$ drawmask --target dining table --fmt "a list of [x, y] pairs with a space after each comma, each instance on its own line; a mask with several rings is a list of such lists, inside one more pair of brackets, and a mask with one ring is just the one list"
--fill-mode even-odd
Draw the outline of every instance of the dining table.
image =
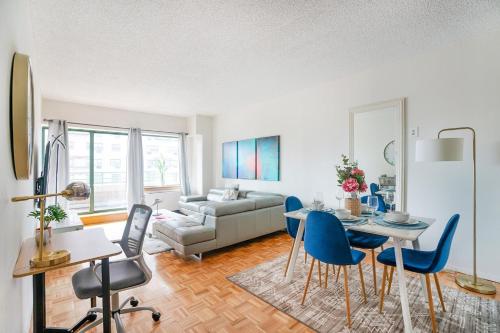
[[[368, 217], [364, 217], [360, 218], [358, 223], [343, 223], [344, 227], [349, 230], [357, 231], [375, 235], [386, 236], [392, 238], [395, 251], [396, 267], [404, 327], [406, 333], [410, 333], [413, 331], [412, 327], [406, 281], [403, 263], [402, 248], [406, 241], [410, 241], [414, 249], [420, 250], [419, 237], [435, 222], [434, 218], [419, 217], [411, 216], [411, 218], [424, 224], [427, 227], [417, 228], [408, 228], [398, 225], [391, 225], [388, 223], [377, 223], [377, 221], [368, 223]], [[294, 270], [299, 252], [300, 244], [304, 235], [306, 220], [309, 213], [313, 209], [302, 208], [302, 209], [283, 213], [285, 217], [296, 219], [300, 221], [294, 243], [290, 263], [286, 272], [285, 282], [290, 283], [293, 281]], [[422, 274], [421, 281], [422, 291], [424, 295], [426, 289], [424, 276]], [[383, 219], [383, 213], [373, 217], [373, 219]], [[334, 214], [334, 209], [323, 209], [326, 211]]]

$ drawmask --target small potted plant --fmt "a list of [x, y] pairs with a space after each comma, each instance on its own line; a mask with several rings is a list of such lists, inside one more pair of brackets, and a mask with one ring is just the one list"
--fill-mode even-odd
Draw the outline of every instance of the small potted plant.
[[[44, 217], [44, 245], [51, 236], [52, 234], [52, 229], [49, 224], [54, 221], [58, 223], [62, 221], [67, 218], [67, 214], [62, 207], [56, 204], [54, 205], [50, 205], [45, 208]], [[40, 222], [40, 210], [36, 209], [28, 214], [28, 216], [33, 217]], [[38, 245], [40, 235], [39, 237], [40, 232], [40, 228], [36, 228], [36, 234], [35, 238]]]
[[350, 194], [350, 198], [345, 198], [345, 208], [350, 210], [352, 215], [357, 216], [361, 216], [361, 202], [360, 204], [359, 194], [366, 191], [368, 187], [365, 181], [365, 174], [363, 170], [359, 169], [357, 162], [351, 162], [346, 155], [341, 155], [342, 163], [336, 166], [338, 181], [338, 186], [342, 187], [343, 191]]

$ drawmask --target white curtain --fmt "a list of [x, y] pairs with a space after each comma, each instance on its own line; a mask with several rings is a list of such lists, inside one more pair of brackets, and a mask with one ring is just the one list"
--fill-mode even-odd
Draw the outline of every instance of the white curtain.
[[188, 172], [187, 155], [186, 157], [187, 145], [186, 135], [187, 134], [184, 133], [180, 134], [180, 145], [179, 149], [180, 161], [180, 177], [182, 194], [185, 195], [190, 195], [191, 193], [190, 185], [189, 181]]
[[137, 128], [130, 128], [128, 135], [128, 143], [127, 166], [127, 190], [128, 212], [134, 204], [144, 204], [144, 184], [143, 173], [144, 175], [143, 159], [142, 138], [141, 129]]
[[[47, 193], [58, 193], [65, 189], [69, 182], [69, 163], [68, 130], [66, 121], [62, 120], [48, 120], [48, 133], [47, 140], [50, 145], [50, 152], [49, 167], [47, 189]], [[51, 198], [48, 202], [48, 204], [58, 204], [67, 209], [67, 201], [63, 199]]]

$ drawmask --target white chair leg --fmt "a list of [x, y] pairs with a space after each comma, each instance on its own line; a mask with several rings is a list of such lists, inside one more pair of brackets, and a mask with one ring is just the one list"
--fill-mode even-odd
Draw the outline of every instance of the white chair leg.
[[113, 318], [115, 322], [116, 328], [116, 332], [119, 333], [125, 333], [125, 330], [119, 313], [116, 313], [113, 317]]
[[127, 313], [131, 313], [141, 311], [145, 311], [156, 312], [156, 311], [153, 307], [149, 307], [139, 306], [138, 307], [128, 308], [121, 310], [122, 315], [123, 314]]

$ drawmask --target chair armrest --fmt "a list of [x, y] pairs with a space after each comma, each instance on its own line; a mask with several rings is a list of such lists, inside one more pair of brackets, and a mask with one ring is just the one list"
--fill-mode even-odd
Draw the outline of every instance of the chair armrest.
[[203, 201], [207, 201], [207, 196], [201, 195], [190, 195], [186, 196], [181, 196], [179, 200], [179, 201], [184, 202], [188, 202]]

